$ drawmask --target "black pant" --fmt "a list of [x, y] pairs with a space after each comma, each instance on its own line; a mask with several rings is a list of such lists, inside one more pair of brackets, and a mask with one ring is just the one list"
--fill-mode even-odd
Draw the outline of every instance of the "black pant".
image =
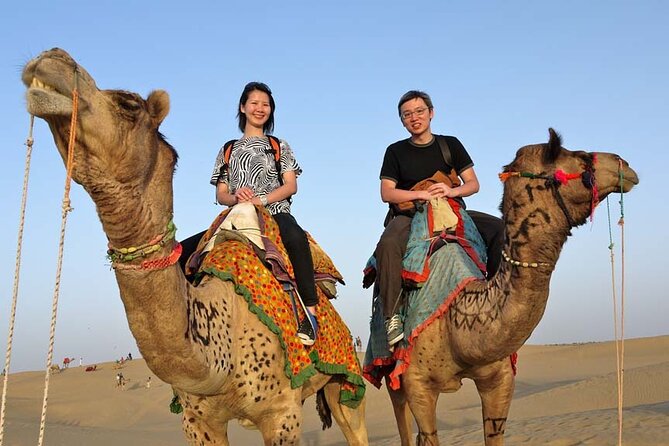
[[313, 261], [307, 237], [305, 232], [299, 225], [293, 216], [288, 213], [278, 213], [273, 216], [279, 227], [280, 235], [285, 248], [293, 268], [298, 291], [303, 302], [307, 306], [314, 306], [318, 303], [318, 299], [315, 286]]
[[[307, 306], [315, 306], [318, 302], [315, 285], [313, 261], [305, 231], [301, 228], [292, 215], [287, 213], [280, 213], [273, 216], [278, 225], [281, 238], [293, 268], [298, 291], [303, 302]], [[191, 254], [195, 251], [200, 240], [206, 231], [203, 231], [195, 235], [189, 237], [181, 242], [182, 246], [182, 253], [179, 259], [180, 267], [185, 271], [186, 263]]]
[[204, 235], [206, 230], [189, 237], [185, 239], [180, 242], [182, 246], [182, 253], [179, 259], [179, 261], [182, 271], [186, 272], [185, 271], [187, 262], [189, 258], [196, 250], [198, 244], [200, 240]]
[[500, 267], [504, 242], [504, 222], [500, 218], [474, 210], [467, 210], [467, 212], [474, 222], [486, 245], [487, 249], [487, 262], [486, 266], [487, 272], [487, 279], [490, 280], [496, 273]]
[[[377, 275], [376, 280], [379, 287], [379, 294], [383, 300], [384, 317], [388, 318], [397, 312], [397, 304], [402, 286], [401, 272], [403, 267], [402, 263], [411, 227], [411, 217], [400, 215], [393, 217], [389, 213], [385, 222], [385, 229], [375, 249]], [[486, 268], [488, 281], [492, 278], [498, 270], [501, 262], [504, 239], [504, 223], [500, 218], [474, 210], [467, 210], [487, 247], [487, 261]]]

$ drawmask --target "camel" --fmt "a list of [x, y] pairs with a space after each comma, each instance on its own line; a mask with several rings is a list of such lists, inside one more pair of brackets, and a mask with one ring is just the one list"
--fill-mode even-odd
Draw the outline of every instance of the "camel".
[[[303, 401], [318, 392], [318, 407], [328, 406], [350, 445], [368, 445], [364, 414], [364, 400], [355, 408], [339, 403], [341, 376], [318, 373], [294, 389], [284, 372], [285, 358], [277, 336], [249, 311], [247, 303], [235, 292], [232, 283], [206, 276], [196, 288], [187, 281], [178, 263], [177, 243], [172, 242], [123, 268], [115, 268], [115, 274], [130, 329], [148, 366], [157, 377], [173, 387], [183, 407], [182, 426], [188, 445], [228, 445], [228, 421], [237, 419], [258, 429], [266, 445], [294, 445], [300, 442]], [[65, 51], [54, 48], [29, 61], [23, 70], [22, 79], [27, 88], [28, 112], [47, 121], [61, 157], [66, 161], [71, 116], [73, 112], [73, 87], [77, 88], [79, 105], [72, 177], [93, 199], [104, 231], [112, 247], [133, 247], [145, 245], [168, 227], [173, 211], [172, 180], [178, 155], [157, 130], [169, 111], [169, 96], [164, 90], [153, 91], [146, 99], [129, 91], [99, 89], [90, 74]], [[149, 262], [150, 268], [134, 268], [142, 262]]]
[[628, 192], [638, 181], [636, 173], [618, 155], [599, 152], [571, 151], [563, 148], [560, 136], [551, 128], [548, 143], [525, 146], [519, 149], [514, 159], [500, 176], [505, 182], [501, 207], [506, 237], [501, 268], [491, 281], [476, 280], [469, 283], [459, 292], [448, 309], [415, 337], [409, 355], [409, 366], [400, 377], [400, 386], [395, 390], [386, 376], [386, 386], [390, 394], [401, 440], [403, 446], [412, 446], [412, 414], [419, 429], [416, 441], [419, 445], [438, 445], [436, 407], [440, 393], [456, 392], [461, 386], [463, 377], [474, 381], [482, 403], [483, 429], [486, 446], [499, 446], [504, 444], [503, 436], [514, 389], [514, 370], [510, 358], [526, 341], [543, 316], [549, 293], [549, 282], [562, 247], [571, 233], [571, 228], [584, 224], [598, 202], [612, 192]]

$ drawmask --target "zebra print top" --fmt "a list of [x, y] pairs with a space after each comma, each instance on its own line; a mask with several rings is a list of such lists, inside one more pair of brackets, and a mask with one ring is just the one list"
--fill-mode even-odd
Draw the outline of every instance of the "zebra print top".
[[[266, 195], [278, 188], [280, 184], [271, 145], [267, 137], [252, 136], [242, 138], [235, 142], [231, 152], [228, 169], [221, 173], [221, 168], [224, 163], [224, 147], [221, 148], [216, 159], [210, 182], [215, 187], [219, 181], [228, 184], [229, 193], [234, 194], [239, 188], [248, 187], [257, 195]], [[294, 171], [297, 177], [301, 174], [302, 170], [296, 160], [290, 147], [284, 140], [280, 140], [281, 148], [280, 164], [282, 172]], [[278, 202], [268, 204], [267, 209], [273, 215], [279, 213], [290, 213], [290, 203], [287, 198]]]

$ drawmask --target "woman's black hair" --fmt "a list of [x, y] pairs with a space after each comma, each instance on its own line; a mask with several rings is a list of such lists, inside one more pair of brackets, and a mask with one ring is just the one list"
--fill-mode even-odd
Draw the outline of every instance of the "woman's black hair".
[[271, 90], [267, 85], [261, 82], [249, 82], [244, 88], [240, 98], [237, 114], [238, 122], [238, 126], [241, 132], [244, 132], [247, 121], [246, 115], [241, 112], [241, 106], [246, 104], [249, 96], [252, 91], [260, 91], [266, 93], [269, 98], [271, 111], [268, 119], [263, 126], [263, 132], [266, 134], [272, 134], [274, 127], [274, 118], [275, 104]]

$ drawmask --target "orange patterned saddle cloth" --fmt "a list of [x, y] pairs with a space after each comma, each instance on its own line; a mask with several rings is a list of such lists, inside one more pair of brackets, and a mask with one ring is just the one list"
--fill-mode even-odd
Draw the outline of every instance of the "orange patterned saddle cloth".
[[226, 229], [224, 222], [232, 210], [225, 210], [216, 218], [199, 243], [198, 248], [188, 261], [187, 274], [195, 274], [197, 284], [204, 275], [211, 275], [234, 283], [236, 292], [246, 300], [250, 310], [273, 332], [277, 335], [285, 353], [286, 364], [285, 371], [294, 388], [300, 386], [317, 371], [328, 374], [342, 374], [345, 383], [340, 396], [340, 402], [354, 407], [360, 403], [365, 391], [365, 387], [360, 366], [352, 344], [350, 332], [330, 301], [335, 295], [335, 282], [344, 283], [342, 277], [327, 254], [319, 246], [308, 234], [314, 265], [318, 299], [316, 310], [319, 327], [318, 337], [312, 347], [304, 347], [297, 336], [297, 321], [303, 317], [301, 305], [296, 305], [286, 290], [294, 287], [293, 270], [280, 238], [278, 226], [273, 218], [264, 207], [255, 207], [259, 232], [252, 228], [250, 237], [235, 228]]

